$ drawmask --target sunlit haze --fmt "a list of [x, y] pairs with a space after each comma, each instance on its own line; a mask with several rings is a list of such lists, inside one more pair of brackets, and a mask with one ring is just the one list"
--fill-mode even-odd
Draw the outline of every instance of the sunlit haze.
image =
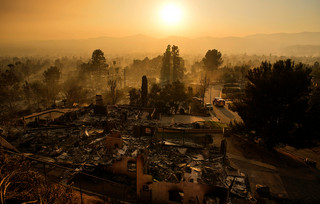
[[70, 0], [66, 1], [60, 0], [51, 1], [35, 0], [0, 0], [1, 4], [0, 9], [0, 41], [71, 39], [80, 39], [104, 36], [115, 37], [123, 37], [138, 34], [142, 34], [157, 38], [161, 38], [174, 35], [193, 38], [207, 36], [219, 37], [234, 36], [245, 36], [260, 33], [271, 33], [320, 32], [320, 0], [314, 0], [241, 0], [230, 0], [226, 1], [210, 0], [173, 0], [169, 1], [131, 0]]
[[160, 11], [161, 17], [161, 18], [164, 22], [165, 25], [178, 26], [177, 24], [180, 23], [182, 16], [182, 11], [180, 7], [178, 5], [170, 3], [166, 3], [161, 9], [161, 13]]

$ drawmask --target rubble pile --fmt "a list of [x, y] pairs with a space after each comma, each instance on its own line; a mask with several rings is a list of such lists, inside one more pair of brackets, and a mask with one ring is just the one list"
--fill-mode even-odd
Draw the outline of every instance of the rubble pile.
[[[139, 150], [150, 144], [150, 138], [135, 138], [131, 136], [133, 127], [137, 125], [156, 126], [157, 122], [143, 119], [142, 117], [145, 113], [143, 111], [123, 109], [119, 107], [115, 107], [109, 110], [107, 116], [95, 115], [92, 105], [75, 111], [64, 114], [45, 126], [34, 126], [35, 124], [24, 133], [15, 138], [11, 142], [23, 152], [35, 154], [45, 157], [50, 157], [54, 162], [63, 163], [67, 163], [75, 165], [82, 165], [95, 166], [100, 165], [107, 166], [111, 166], [114, 160], [120, 160], [122, 156], [127, 156], [136, 157]], [[123, 141], [123, 147], [115, 149], [108, 149], [106, 143], [106, 138], [110, 135], [112, 131], [118, 131], [122, 137]]]
[[226, 180], [227, 187], [228, 186], [230, 186], [233, 181], [233, 184], [231, 189], [231, 193], [232, 193], [241, 197], [246, 197], [247, 195], [247, 190], [245, 178], [245, 177], [244, 173], [243, 175], [238, 177], [228, 176]]
[[[204, 184], [228, 188], [232, 186], [231, 193], [242, 197], [246, 197], [247, 189], [244, 174], [234, 176], [227, 173], [224, 161], [225, 157], [217, 147], [199, 145], [205, 143], [212, 143], [212, 139], [211, 135], [205, 134], [202, 140], [199, 136], [187, 135], [191, 138], [184, 137], [182, 145], [177, 143], [181, 142], [180, 138], [175, 142], [176, 138], [167, 133], [167, 137], [163, 137], [164, 133], [156, 133], [160, 125], [158, 121], [150, 119], [150, 114], [146, 111], [115, 106], [107, 109], [107, 115], [96, 115], [94, 111], [93, 107], [78, 109], [73, 112], [69, 112], [61, 116], [51, 123], [46, 126], [37, 126], [33, 128], [29, 128], [22, 134], [15, 138], [12, 144], [23, 152], [50, 158], [50, 162], [61, 164], [71, 164], [76, 171], [92, 171], [103, 166], [103, 170], [113, 166], [115, 162], [120, 161], [124, 158], [130, 158], [134, 160], [142, 153], [145, 157], [145, 173], [152, 176], [152, 182], [166, 182], [175, 183], [186, 182], [198, 184]], [[169, 128], [190, 129], [197, 128], [195, 124], [176, 124]], [[128, 172], [134, 172], [136, 168], [135, 164], [131, 162], [127, 164]], [[63, 174], [65, 178], [69, 179], [70, 175]]]
[[21, 136], [15, 143], [18, 144], [17, 147], [25, 152], [34, 153], [36, 154], [53, 158], [57, 161], [69, 161], [75, 164], [91, 163], [93, 160], [96, 163], [104, 163], [105, 151], [106, 153], [105, 145], [101, 145], [104, 141], [105, 136], [103, 134], [103, 130], [90, 127], [82, 126], [77, 128], [72, 127], [67, 129], [49, 129], [45, 130], [31, 131]]
[[192, 148], [185, 148], [173, 146], [162, 146], [159, 148], [149, 149], [148, 159], [149, 163], [150, 173], [153, 177], [155, 181], [165, 181], [169, 182], [178, 183], [182, 181], [186, 181], [194, 183], [198, 183], [214, 185], [224, 185], [219, 180], [224, 180], [225, 176], [224, 168], [221, 164], [222, 159], [221, 155], [214, 152], [209, 152], [209, 154], [204, 156], [203, 151], [204, 150]]

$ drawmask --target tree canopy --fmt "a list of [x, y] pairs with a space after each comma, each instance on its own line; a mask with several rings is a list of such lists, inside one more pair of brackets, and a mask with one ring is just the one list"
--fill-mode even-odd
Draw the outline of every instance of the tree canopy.
[[305, 142], [312, 139], [301, 134], [305, 124], [305, 118], [308, 108], [308, 100], [310, 92], [311, 70], [301, 63], [296, 65], [289, 59], [285, 61], [276, 61], [273, 65], [267, 62], [263, 62], [260, 67], [248, 71], [247, 77], [248, 81], [243, 98], [234, 102], [234, 108], [242, 118], [245, 126], [254, 136], [262, 139], [267, 146], [271, 148], [280, 143], [288, 144], [298, 146]]
[[173, 45], [172, 48], [169, 44], [164, 54], [163, 55], [162, 65], [160, 74], [160, 78], [162, 82], [167, 83], [171, 83], [177, 81], [182, 81], [184, 76], [184, 71], [185, 71], [183, 59], [179, 56], [179, 50], [178, 46]]
[[152, 84], [148, 99], [149, 105], [149, 107], [157, 108], [158, 111], [162, 113], [169, 114], [173, 113], [173, 112], [177, 113], [179, 109], [179, 108], [183, 107], [185, 108], [187, 107], [188, 99], [188, 95], [186, 92], [184, 83], [181, 83], [180, 81], [176, 81], [171, 84], [166, 84], [166, 85], [162, 87], [157, 84]]
[[53, 85], [52, 84], [58, 83], [57, 82], [59, 81], [61, 74], [60, 69], [55, 66], [51, 66], [51, 67], [44, 71], [43, 75], [45, 79], [45, 83]]
[[96, 66], [101, 66], [106, 64], [106, 60], [104, 56], [104, 52], [102, 50], [98, 49], [94, 50], [92, 54], [92, 58], [91, 60], [93, 65]]
[[15, 112], [15, 102], [17, 101], [19, 93], [20, 86], [19, 83], [20, 83], [19, 78], [16, 73], [11, 67], [10, 69], [5, 71], [6, 72], [0, 72], [0, 100], [2, 103], [1, 102], [0, 107], [3, 105], [5, 105], [7, 109], [8, 108], [11, 113]]
[[211, 50], [208, 50], [204, 57], [202, 61], [203, 61], [204, 65], [205, 65], [206, 71], [213, 71], [217, 69], [221, 65], [223, 61], [221, 52], [215, 49]]
[[163, 53], [162, 65], [160, 75], [161, 75], [160, 78], [162, 82], [170, 82], [170, 70], [172, 66], [171, 63], [171, 47], [172, 46], [168, 45], [166, 50], [164, 54]]

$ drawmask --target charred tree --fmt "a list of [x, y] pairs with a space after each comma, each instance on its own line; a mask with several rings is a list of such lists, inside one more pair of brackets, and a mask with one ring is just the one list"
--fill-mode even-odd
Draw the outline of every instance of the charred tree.
[[144, 75], [142, 78], [141, 94], [141, 103], [142, 107], [146, 107], [147, 105], [148, 88], [148, 84], [147, 77]]

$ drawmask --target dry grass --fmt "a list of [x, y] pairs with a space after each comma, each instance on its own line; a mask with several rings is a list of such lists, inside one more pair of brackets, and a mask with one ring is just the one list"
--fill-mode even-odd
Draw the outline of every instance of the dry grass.
[[40, 174], [30, 168], [30, 162], [26, 160], [25, 161], [25, 157], [6, 154], [4, 151], [0, 150], [0, 201], [2, 204], [7, 203], [66, 203], [66, 204], [78, 202], [76, 196], [73, 195], [73, 191], [71, 188], [67, 188], [58, 184], [47, 184], [44, 177]]

